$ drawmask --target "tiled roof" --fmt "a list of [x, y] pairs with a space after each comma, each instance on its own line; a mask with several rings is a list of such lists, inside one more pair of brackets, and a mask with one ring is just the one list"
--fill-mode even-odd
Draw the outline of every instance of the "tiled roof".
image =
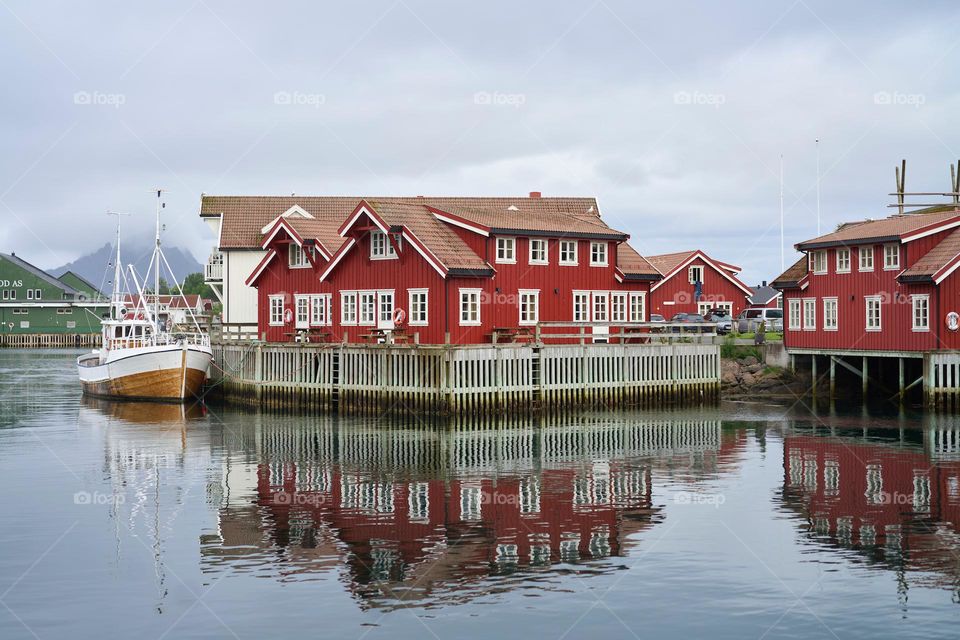
[[77, 290], [44, 271], [13, 254], [8, 254], [0, 253], [0, 258], [5, 259], [51, 285], [60, 289], [66, 294], [76, 295], [80, 293]]
[[610, 228], [600, 219], [598, 206], [595, 198], [510, 197], [388, 197], [337, 196], [216, 196], [204, 195], [201, 200], [200, 215], [205, 217], [223, 215], [220, 245], [222, 249], [258, 249], [262, 239], [261, 228], [296, 204], [318, 219], [334, 219], [345, 220], [361, 200], [426, 205], [487, 227], [501, 231], [535, 232], [617, 238], [626, 238], [627, 234]]
[[808, 266], [806, 257], [802, 257], [773, 281], [770, 286], [778, 289], [795, 287], [800, 280], [807, 275], [807, 270]]
[[661, 274], [648, 260], [644, 258], [631, 246], [628, 243], [624, 242], [618, 246], [617, 253], [617, 267], [627, 276], [637, 276], [643, 279], [659, 279]]
[[900, 275], [901, 279], [906, 281], [913, 280], [928, 280], [960, 254], [960, 229], [956, 229], [947, 236], [909, 268]]
[[945, 211], [891, 216], [883, 219], [854, 222], [844, 224], [838, 230], [797, 244], [798, 251], [839, 245], [896, 240], [904, 235], [930, 225], [934, 225], [960, 216], [960, 210], [953, 209]]
[[664, 254], [652, 256], [647, 256], [648, 262], [662, 274], [667, 275], [692, 256], [697, 251], [683, 251], [668, 254]]
[[319, 242], [328, 255], [332, 256], [346, 240], [337, 231], [344, 220], [338, 215], [327, 215], [321, 214], [312, 219], [293, 216], [285, 219], [303, 239], [311, 238]]

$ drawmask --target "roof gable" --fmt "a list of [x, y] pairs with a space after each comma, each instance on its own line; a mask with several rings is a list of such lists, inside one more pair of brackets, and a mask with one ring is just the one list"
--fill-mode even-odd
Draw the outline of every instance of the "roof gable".
[[51, 286], [62, 290], [64, 294], [73, 295], [80, 294], [77, 290], [53, 276], [19, 257], [14, 254], [8, 254], [0, 253], [0, 258], [4, 259], [16, 267], [43, 281]]
[[657, 282], [651, 286], [651, 291], [655, 290], [667, 281], [677, 275], [685, 267], [698, 258], [715, 271], [743, 292], [745, 296], [753, 295], [753, 290], [734, 276], [730, 269], [731, 265], [724, 263], [719, 263], [713, 260], [700, 250], [695, 250], [655, 256], [651, 256], [647, 258], [650, 263], [663, 273], [663, 279]]
[[960, 208], [951, 210], [890, 216], [882, 219], [860, 221], [842, 224], [836, 231], [797, 244], [796, 249], [803, 251], [847, 245], [901, 241], [906, 242], [937, 232], [960, 226]]

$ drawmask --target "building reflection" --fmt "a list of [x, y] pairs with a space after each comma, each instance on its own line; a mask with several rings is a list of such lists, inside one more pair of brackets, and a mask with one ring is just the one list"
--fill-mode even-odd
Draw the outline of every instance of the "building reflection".
[[866, 566], [895, 570], [903, 599], [910, 584], [954, 589], [956, 600], [960, 599], [960, 514], [960, 430], [953, 420], [933, 417], [922, 430], [835, 430], [831, 432], [794, 429], [784, 440], [784, 481], [781, 499], [786, 508], [802, 516], [804, 533], [812, 541], [842, 551], [852, 550]]
[[285, 580], [306, 580], [320, 573], [337, 572], [363, 606], [388, 607], [468, 600], [509, 586], [509, 580], [490, 583], [488, 577], [543, 571], [564, 571], [576, 564], [578, 573], [617, 571], [624, 564], [607, 559], [625, 556], [642, 541], [638, 535], [663, 520], [663, 508], [654, 502], [653, 478], [680, 473], [698, 477], [714, 474], [741, 444], [741, 431], [724, 438], [719, 421], [672, 417], [634, 420], [622, 415], [552, 419], [548, 425], [468, 426], [389, 426], [354, 421], [338, 424], [317, 417], [291, 421], [258, 416], [256, 428], [235, 435], [250, 455], [226, 468], [218, 534], [203, 537], [201, 550], [205, 572], [250, 571]]

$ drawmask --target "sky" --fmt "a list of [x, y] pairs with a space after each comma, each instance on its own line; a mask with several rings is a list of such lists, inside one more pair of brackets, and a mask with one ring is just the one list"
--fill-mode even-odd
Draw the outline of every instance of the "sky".
[[795, 260], [794, 243], [817, 236], [817, 149], [819, 141], [821, 229], [826, 233], [842, 221], [889, 216], [895, 164], [907, 159], [907, 191], [949, 191], [949, 164], [960, 159], [960, 77], [954, 64], [960, 55], [960, 6], [953, 2], [901, 3], [756, 0], [748, 2], [424, 2], [413, 0], [342, 2], [40, 2], [0, 0], [0, 251], [12, 251], [46, 269], [59, 266], [104, 244], [114, 232], [107, 210], [129, 212], [129, 234], [151, 234], [156, 188], [165, 188], [165, 242], [186, 248], [203, 262], [215, 240], [198, 217], [200, 194], [495, 195], [596, 196], [607, 224], [631, 234], [631, 243], [644, 255], [699, 248], [718, 259], [740, 265], [750, 285], [780, 274], [780, 162], [783, 157], [785, 264]]

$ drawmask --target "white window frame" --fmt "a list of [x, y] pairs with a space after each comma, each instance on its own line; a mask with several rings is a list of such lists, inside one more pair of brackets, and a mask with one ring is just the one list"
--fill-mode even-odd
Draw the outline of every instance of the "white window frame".
[[[878, 332], [882, 331], [882, 297], [878, 295], [864, 296], [865, 304], [865, 331], [870, 332]], [[876, 325], [871, 325], [871, 319], [870, 315], [871, 303], [876, 303], [877, 315], [877, 321]]]
[[[629, 322], [645, 322], [646, 312], [646, 307], [645, 292], [630, 292], [629, 297]], [[638, 311], [637, 301], [639, 301], [639, 314]]]
[[816, 331], [816, 298], [803, 298], [803, 331]]
[[[860, 246], [858, 249], [858, 270], [861, 272], [872, 272], [874, 269], [874, 246]], [[864, 262], [868, 262], [867, 266]]]
[[[579, 242], [576, 240], [560, 240], [559, 253], [559, 264], [562, 266], [578, 266], [578, 254]], [[572, 260], [569, 256], [571, 254], [570, 248], [572, 248]]]
[[811, 270], [815, 275], [823, 275], [828, 273], [827, 262], [827, 252], [824, 250], [810, 252]]
[[[42, 298], [42, 289], [36, 288], [38, 289], [34, 289], [34, 300], [41, 300]], [[11, 299], [16, 299], [16, 291], [14, 290], [13, 289]]]
[[[917, 294], [911, 296], [911, 321], [912, 331], [917, 332], [929, 332], [930, 328], [930, 315], [929, 294]], [[918, 303], [923, 303], [923, 324], [918, 324], [917, 319]]]
[[370, 260], [387, 260], [398, 259], [398, 255], [389, 235], [381, 230], [375, 229], [370, 232]]
[[357, 303], [357, 322], [358, 326], [376, 326], [379, 315], [378, 303], [376, 290], [362, 290], [357, 292], [358, 296]]
[[[850, 273], [851, 269], [851, 252], [849, 247], [837, 248], [835, 254], [836, 266], [836, 273]], [[845, 255], [845, 267], [841, 260], [841, 255]]]
[[629, 317], [628, 300], [628, 296], [627, 292], [610, 292], [610, 302], [609, 317], [611, 322], [621, 322], [626, 323]]
[[[528, 260], [530, 265], [549, 265], [549, 257], [548, 253], [549, 245], [547, 238], [530, 238], [528, 244]], [[542, 247], [542, 258], [535, 257], [534, 246]]]
[[496, 263], [503, 264], [516, 264], [516, 238], [508, 236], [499, 236], [496, 238], [495, 249], [496, 253], [495, 258]]
[[[593, 322], [608, 322], [610, 315], [610, 309], [609, 292], [603, 291], [593, 291], [591, 298], [591, 313]], [[602, 314], [598, 314], [598, 302], [602, 300], [603, 302], [602, 306], [603, 310]]]
[[288, 267], [291, 269], [297, 269], [310, 268], [311, 266], [305, 249], [299, 245], [293, 242], [288, 245]]
[[[838, 311], [838, 297], [827, 297], [822, 298], [823, 304], [823, 331], [838, 331], [839, 320]], [[832, 307], [832, 319], [829, 312]]]
[[331, 310], [331, 294], [313, 294], [311, 297], [310, 326], [328, 326], [332, 325], [330, 312]]
[[[418, 288], [414, 289], [408, 289], [408, 324], [411, 326], [428, 326], [429, 322], [429, 289], [425, 288]], [[415, 299], [422, 295], [422, 318], [418, 316], [419, 305]]]
[[356, 326], [358, 318], [358, 291], [341, 291], [340, 302], [340, 311], [341, 319], [340, 324], [344, 326]]
[[899, 244], [893, 243], [884, 244], [884, 270], [899, 270], [900, 266], [900, 248]]
[[[33, 289], [27, 289], [26, 292], [27, 298], [25, 299], [29, 300], [33, 300]], [[4, 294], [3, 298], [6, 299], [8, 298], [8, 290], [4, 290]], [[10, 293], [14, 293], [11, 290]]]
[[[482, 289], [476, 288], [460, 288], [458, 293], [459, 303], [459, 322], [460, 326], [481, 326], [481, 307]], [[476, 313], [474, 318], [472, 313], [464, 313], [470, 310], [468, 306], [474, 304], [473, 298], [475, 297]]]
[[[703, 285], [705, 270], [703, 265], [691, 265], [688, 269], [688, 280], [689, 284], [695, 284], [699, 281]], [[700, 275], [699, 280], [694, 277], [694, 273], [696, 270]]]
[[284, 306], [284, 295], [270, 295], [268, 298], [268, 322], [269, 326], [283, 326]]
[[[376, 326], [381, 329], [394, 329], [394, 312], [396, 308], [396, 297], [395, 290], [379, 290], [375, 292], [375, 308]], [[389, 306], [385, 303], [389, 299]]]
[[603, 241], [591, 241], [590, 246], [590, 266], [595, 267], [607, 267], [609, 264], [609, 247], [607, 242]]
[[[539, 321], [539, 301], [540, 289], [520, 289], [518, 292], [518, 321], [520, 326], [527, 326], [536, 325]], [[527, 313], [532, 310], [526, 306], [531, 298], [533, 300], [532, 317]]]
[[[574, 322], [590, 322], [591, 318], [591, 296], [589, 291], [573, 291], [573, 309], [572, 318]], [[578, 313], [583, 310], [583, 314]]]

